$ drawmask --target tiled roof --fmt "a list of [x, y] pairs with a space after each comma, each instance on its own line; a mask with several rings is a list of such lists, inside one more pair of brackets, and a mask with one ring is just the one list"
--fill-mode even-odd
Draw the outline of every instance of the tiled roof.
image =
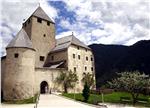
[[7, 48], [18, 47], [24, 47], [33, 49], [32, 43], [24, 29], [22, 28], [18, 33], [15, 38], [11, 40], [12, 41], [8, 44]]
[[57, 39], [56, 46], [51, 52], [53, 52], [68, 48], [71, 44], [73, 44], [87, 49], [91, 49], [90, 48], [78, 39], [74, 36], [72, 35], [64, 37], [63, 38]]
[[33, 12], [33, 14], [32, 15], [42, 19], [45, 19], [46, 20], [54, 23], [44, 11], [40, 6]]

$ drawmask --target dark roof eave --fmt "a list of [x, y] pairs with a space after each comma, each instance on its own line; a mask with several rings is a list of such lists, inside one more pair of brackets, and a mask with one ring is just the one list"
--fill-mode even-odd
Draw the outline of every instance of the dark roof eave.
[[69, 48], [65, 48], [57, 50], [53, 51], [50, 51], [49, 54], [55, 53], [67, 50]]
[[[35, 67], [35, 70], [41, 69], [45, 70], [68, 70], [65, 68], [55, 68], [43, 67]], [[37, 72], [37, 71], [36, 70], [36, 72]], [[62, 71], [60, 71], [60, 72], [61, 72]]]
[[86, 49], [91, 50], [93, 50], [91, 48], [87, 47], [86, 47], [79, 45], [72, 43], [70, 44], [74, 45], [79, 46]]
[[7, 56], [2, 56], [1, 58], [2, 60], [7, 58], [5, 57]]
[[[32, 16], [38, 18], [37, 16], [33, 15], [31, 15], [28, 19], [23, 22], [24, 25]], [[48, 21], [53, 24], [54, 24], [56, 23], [42, 18], [40, 19], [47, 21]]]
[[6, 47], [6, 49], [13, 48], [25, 48], [30, 49], [34, 51], [37, 51], [33, 48], [25, 47]]
[[[55, 24], [55, 22], [51, 21], [48, 20], [40, 17], [34, 16], [36, 15], [31, 15], [28, 19], [33, 16], [37, 18], [39, 18], [43, 20], [48, 21], [51, 23]], [[26, 19], [26, 21], [27, 21], [27, 20]]]

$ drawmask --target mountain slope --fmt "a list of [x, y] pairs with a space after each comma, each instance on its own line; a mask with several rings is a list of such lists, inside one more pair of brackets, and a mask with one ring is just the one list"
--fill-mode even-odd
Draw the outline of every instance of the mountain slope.
[[106, 84], [107, 81], [110, 80], [116, 76], [116, 72], [131, 71], [136, 70], [140, 70], [138, 71], [143, 72], [150, 75], [150, 40], [144, 40], [136, 43], [131, 46], [116, 45], [112, 45], [94, 44], [89, 46], [93, 51], [93, 52], [95, 59], [96, 77], [97, 83], [97, 87], [99, 87], [104, 84]]

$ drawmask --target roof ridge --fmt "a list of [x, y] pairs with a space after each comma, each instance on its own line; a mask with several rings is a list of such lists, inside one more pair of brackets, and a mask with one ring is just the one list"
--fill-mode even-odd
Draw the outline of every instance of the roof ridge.
[[31, 16], [35, 16], [40, 18], [51, 22], [54, 23], [53, 21], [42, 8], [41, 6], [37, 6], [39, 7], [33, 12]]
[[73, 41], [73, 35], [71, 35], [71, 44]]
[[67, 35], [69, 36], [65, 36], [57, 39], [57, 40], [68, 37], [73, 36], [71, 35]]

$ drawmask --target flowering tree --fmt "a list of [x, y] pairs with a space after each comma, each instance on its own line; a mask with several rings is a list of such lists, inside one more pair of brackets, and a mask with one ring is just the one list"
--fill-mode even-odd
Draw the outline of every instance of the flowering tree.
[[78, 80], [78, 76], [77, 76], [76, 72], [68, 71], [61, 71], [60, 75], [56, 78], [56, 82], [59, 84], [63, 86], [64, 92], [67, 93], [69, 88], [74, 88], [74, 87]]
[[145, 73], [141, 74], [139, 73], [141, 72], [136, 71], [132, 72], [128, 72], [118, 73], [119, 76], [121, 76], [107, 83], [109, 84], [111, 88], [115, 88], [121, 90], [131, 93], [132, 99], [133, 99], [133, 103], [134, 105], [137, 101], [137, 99], [140, 93], [142, 93], [142, 92], [145, 88], [149, 88], [150, 86], [150, 78], [149, 76], [144, 74]]
[[86, 73], [84, 73], [83, 76], [82, 81], [83, 85], [87, 84], [87, 87], [88, 85], [90, 89], [95, 87], [95, 85], [94, 74]]

